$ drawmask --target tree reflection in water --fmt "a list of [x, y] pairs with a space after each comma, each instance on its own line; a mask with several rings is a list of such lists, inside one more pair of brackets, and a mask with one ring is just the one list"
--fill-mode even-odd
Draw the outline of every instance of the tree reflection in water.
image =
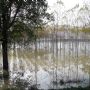
[[[33, 88], [33, 90], [40, 89], [56, 89], [73, 87], [77, 87], [81, 86], [82, 87], [89, 86], [90, 84], [90, 43], [88, 42], [78, 42], [80, 43], [72, 42], [49, 42], [49, 46], [48, 43], [48, 42], [43, 43], [42, 41], [39, 41], [39, 44], [37, 41], [37, 49], [35, 49], [35, 45], [33, 42], [32, 46], [32, 50], [27, 47], [27, 49], [21, 48], [21, 47], [14, 49], [16, 50], [11, 49], [9, 52], [9, 54], [10, 76], [7, 80], [3, 79], [1, 73], [0, 76], [0, 85], [1, 89], [0, 90], [5, 90], [1, 88], [13, 88], [17, 90], [21, 89], [23, 90], [28, 89], [28, 90]], [[0, 65], [0, 70], [2, 70], [1, 67]]]

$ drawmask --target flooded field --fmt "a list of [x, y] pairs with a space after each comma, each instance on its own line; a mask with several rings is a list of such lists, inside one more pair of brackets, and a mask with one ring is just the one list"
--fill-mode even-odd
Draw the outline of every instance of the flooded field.
[[[10, 78], [9, 80], [6, 84], [7, 87], [7, 83], [8, 83], [9, 86], [8, 87], [15, 87], [20, 89], [19, 90], [29, 90], [33, 87], [32, 86], [39, 89], [46, 89], [44, 90], [53, 89], [58, 89], [74, 87], [86, 87], [90, 85], [90, 42], [74, 41], [67, 41], [69, 42], [63, 41], [50, 41], [44, 40], [46, 41], [38, 41], [34, 43], [32, 43], [26, 47], [25, 48], [17, 46], [15, 49], [9, 49], [9, 64]], [[4, 81], [2, 77], [2, 58], [1, 54], [3, 53], [0, 53], [0, 88], [1, 88], [0, 90], [5, 87], [5, 85]]]

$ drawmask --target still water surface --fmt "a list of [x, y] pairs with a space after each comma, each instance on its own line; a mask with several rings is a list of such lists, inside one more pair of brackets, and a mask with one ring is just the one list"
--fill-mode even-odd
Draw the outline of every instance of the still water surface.
[[[78, 41], [72, 42], [52, 42], [48, 41], [44, 42], [42, 41], [38, 41], [38, 42], [30, 44], [29, 49], [28, 47], [24, 49], [22, 46], [22, 48], [17, 47], [14, 51], [13, 49], [9, 50], [9, 60], [10, 74], [10, 78], [9, 83], [14, 86], [17, 87], [23, 87], [27, 90], [28, 90], [29, 87], [33, 85], [34, 86], [38, 87], [38, 89], [57, 89], [71, 87], [76, 87], [80, 86], [84, 87], [90, 85], [90, 42], [76, 42]], [[2, 73], [2, 58], [1, 56], [0, 63], [0, 73]], [[4, 83], [3, 84], [3, 79], [0, 79], [0, 87], [3, 87]]]

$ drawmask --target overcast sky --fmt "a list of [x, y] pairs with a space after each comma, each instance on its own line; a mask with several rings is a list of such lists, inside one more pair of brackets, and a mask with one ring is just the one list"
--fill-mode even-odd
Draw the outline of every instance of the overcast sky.
[[[58, 12], [58, 15], [59, 17], [64, 16], [61, 13], [65, 12], [65, 11], [72, 9], [73, 7], [75, 7], [76, 5], [80, 7], [75, 12], [76, 12], [74, 17], [72, 17], [72, 14], [71, 15], [68, 15], [70, 20], [69, 21], [72, 24], [72, 21], [74, 21], [75, 17], [77, 18], [79, 16], [77, 14], [78, 11], [81, 7], [83, 7], [83, 4], [88, 4], [90, 6], [90, 0], [47, 0], [48, 1], [49, 9], [48, 9], [49, 12], [56, 12], [56, 14], [54, 15], [55, 16], [55, 19], [57, 23], [57, 12]], [[61, 5], [60, 7], [60, 4], [57, 4], [57, 1], [62, 1], [64, 6]], [[58, 22], [60, 21], [61, 24], [62, 19], [58, 20]], [[87, 18], [86, 18], [86, 21], [87, 21]], [[85, 18], [84, 21], [85, 21]], [[59, 6], [58, 6], [59, 5]], [[72, 17], [72, 18], [71, 17]], [[71, 20], [72, 19], [72, 20]]]
[[[90, 4], [90, 0], [60, 0], [63, 2], [66, 9], [70, 9], [76, 5], [76, 4], [83, 5], [81, 4], [86, 3]], [[49, 6], [54, 7], [54, 5], [57, 1], [61, 1], [59, 0], [47, 0], [49, 5]]]
[[[62, 1], [64, 4], [66, 8], [66, 9], [70, 9], [71, 8], [79, 2], [81, 0], [62, 0]], [[47, 0], [49, 5], [49, 6], [54, 7], [54, 4], [59, 0]]]

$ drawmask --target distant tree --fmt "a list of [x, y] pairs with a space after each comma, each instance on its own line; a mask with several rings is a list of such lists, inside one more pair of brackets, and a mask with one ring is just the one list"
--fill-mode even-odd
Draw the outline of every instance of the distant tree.
[[[15, 25], [16, 21], [20, 22], [24, 22], [21, 24], [25, 24], [23, 23], [30, 25], [31, 27], [37, 24], [37, 25], [41, 25], [39, 24], [43, 22], [43, 20], [42, 19], [50, 15], [46, 12], [47, 8], [47, 4], [46, 0], [0, 0], [0, 29], [2, 40], [1, 38], [2, 43], [2, 47], [3, 59], [3, 72], [4, 78], [9, 76], [8, 58], [8, 50], [7, 52], [8, 46], [8, 37], [10, 33], [9, 33], [13, 25], [14, 25], [14, 28], [16, 28], [18, 27], [20, 31], [21, 28], [20, 25], [16, 26]], [[20, 34], [18, 30], [17, 28], [16, 30], [14, 34], [14, 37], [16, 33], [17, 37], [19, 33]]]

